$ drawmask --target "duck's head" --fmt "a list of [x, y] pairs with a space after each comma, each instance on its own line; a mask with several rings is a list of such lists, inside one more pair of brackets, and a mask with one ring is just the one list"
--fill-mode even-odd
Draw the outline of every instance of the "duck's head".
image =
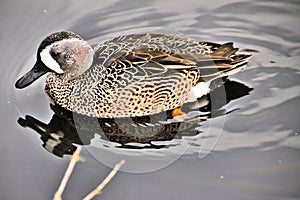
[[63, 31], [52, 34], [43, 40], [38, 49], [37, 54], [37, 60], [33, 68], [22, 77], [16, 82], [15, 86], [20, 89], [26, 87], [32, 83], [40, 77], [48, 72], [52, 72], [63, 75], [64, 78], [68, 79], [72, 79], [86, 71], [92, 64], [94, 52], [90, 45], [74, 32]]

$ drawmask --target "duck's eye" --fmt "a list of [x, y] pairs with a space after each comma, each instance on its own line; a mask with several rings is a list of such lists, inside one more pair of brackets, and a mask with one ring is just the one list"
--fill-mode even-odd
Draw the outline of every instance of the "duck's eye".
[[52, 57], [56, 57], [60, 55], [61, 53], [62, 52], [52, 51], [51, 50], [50, 54]]

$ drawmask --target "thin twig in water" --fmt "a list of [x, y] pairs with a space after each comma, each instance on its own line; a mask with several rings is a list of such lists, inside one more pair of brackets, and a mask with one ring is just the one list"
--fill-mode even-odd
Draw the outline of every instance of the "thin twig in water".
[[97, 195], [101, 194], [101, 193], [103, 189], [110, 181], [120, 169], [125, 163], [125, 160], [121, 160], [120, 162], [116, 164], [114, 168], [108, 175], [101, 183], [101, 184], [85, 197], [83, 200], [90, 200], [96, 196]]
[[77, 147], [77, 148], [72, 157], [68, 167], [63, 178], [59, 187], [54, 196], [53, 200], [62, 200], [62, 194], [64, 190], [72, 172], [74, 168], [76, 163], [80, 161], [82, 161], [82, 159], [79, 155], [80, 151], [81, 151], [81, 147]]

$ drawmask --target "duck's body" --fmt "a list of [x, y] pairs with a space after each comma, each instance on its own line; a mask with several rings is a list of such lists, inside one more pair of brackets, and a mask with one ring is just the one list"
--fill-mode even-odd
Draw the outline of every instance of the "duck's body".
[[[209, 85], [212, 80], [238, 72], [245, 67], [250, 55], [236, 53], [238, 49], [232, 47], [232, 42], [222, 45], [213, 43], [203, 42], [177, 36], [158, 34], [148, 34], [130, 35], [117, 37], [100, 44], [92, 51], [87, 44], [77, 47], [82, 39], [78, 36], [69, 32], [64, 32], [68, 40], [74, 38], [78, 43], [74, 46], [72, 42], [62, 44], [63, 48], [52, 44], [47, 51], [43, 51], [44, 47], [50, 44], [51, 39], [58, 43], [61, 37], [54, 34], [48, 37], [47, 41], [41, 44], [39, 51], [42, 56], [37, 58], [52, 71], [47, 75], [46, 86], [47, 92], [54, 102], [67, 109], [82, 114], [102, 118], [129, 117], [149, 115], [182, 106], [185, 102], [194, 100], [209, 91]], [[76, 54], [77, 57], [58, 55], [56, 48], [62, 51], [67, 51], [67, 55]], [[49, 53], [59, 66], [45, 58], [45, 52]], [[26, 84], [21, 78], [16, 85], [19, 89]], [[48, 66], [46, 62], [55, 67]]]

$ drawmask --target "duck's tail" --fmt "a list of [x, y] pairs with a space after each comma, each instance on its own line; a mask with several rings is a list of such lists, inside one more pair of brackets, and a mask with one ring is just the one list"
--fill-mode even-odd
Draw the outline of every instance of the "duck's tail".
[[246, 54], [237, 52], [239, 49], [233, 47], [233, 43], [217, 44], [215, 43], [201, 42], [199, 43], [211, 47], [212, 52], [209, 59], [200, 59], [196, 62], [198, 67], [199, 65], [201, 77], [201, 81], [209, 82], [215, 79], [228, 76], [236, 73], [240, 71], [246, 67], [250, 58], [251, 58], [252, 54]]

